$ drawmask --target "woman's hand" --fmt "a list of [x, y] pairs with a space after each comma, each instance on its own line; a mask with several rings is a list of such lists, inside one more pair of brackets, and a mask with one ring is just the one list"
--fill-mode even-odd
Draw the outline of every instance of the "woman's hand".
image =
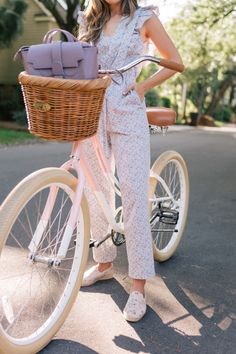
[[146, 91], [145, 91], [143, 86], [142, 83], [134, 83], [128, 87], [127, 90], [123, 91], [123, 95], [125, 96], [129, 94], [132, 90], [135, 90], [138, 95], [139, 96], [141, 101], [144, 100], [144, 96]]

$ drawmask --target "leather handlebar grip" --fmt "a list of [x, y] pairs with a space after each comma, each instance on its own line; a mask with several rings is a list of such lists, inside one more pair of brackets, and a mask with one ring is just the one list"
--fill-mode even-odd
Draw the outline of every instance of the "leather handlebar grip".
[[159, 64], [164, 67], [170, 69], [171, 69], [178, 72], [183, 72], [184, 70], [184, 65], [178, 63], [165, 59], [160, 59], [160, 63]]

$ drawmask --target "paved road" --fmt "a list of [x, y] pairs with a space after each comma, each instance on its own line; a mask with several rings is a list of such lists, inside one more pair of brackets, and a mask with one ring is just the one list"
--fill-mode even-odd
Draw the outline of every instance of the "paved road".
[[[147, 291], [148, 312], [140, 323], [130, 324], [124, 320], [121, 313], [128, 296], [129, 280], [126, 275], [127, 271], [127, 261], [124, 247], [119, 248], [118, 257], [115, 263], [115, 280], [103, 282], [80, 292], [72, 311], [66, 322], [52, 342], [39, 354], [73, 354], [77, 353], [88, 354], [98, 353], [103, 354], [141, 353], [164, 354], [183, 353], [236, 354], [236, 278], [235, 274], [236, 222], [236, 130], [192, 129], [184, 131], [172, 131], [164, 138], [160, 135], [152, 136], [152, 158], [166, 149], [175, 149], [183, 155], [188, 165], [191, 184], [190, 210], [187, 228], [182, 242], [174, 257], [166, 263], [156, 265], [157, 276], [148, 282]], [[0, 149], [0, 203], [14, 185], [24, 176], [37, 168], [52, 165], [57, 166], [67, 157], [69, 150], [69, 144], [49, 143]]]

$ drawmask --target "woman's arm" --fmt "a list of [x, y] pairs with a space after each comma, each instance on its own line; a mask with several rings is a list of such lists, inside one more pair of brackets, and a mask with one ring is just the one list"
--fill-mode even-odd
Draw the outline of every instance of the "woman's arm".
[[[145, 22], [141, 30], [141, 35], [143, 39], [147, 40], [151, 40], [154, 44], [157, 50], [162, 58], [170, 60], [183, 65], [181, 57], [177, 49], [168, 35], [158, 17], [153, 13], [152, 17]], [[139, 83], [135, 83], [129, 87], [127, 91], [135, 89], [139, 95], [142, 100], [146, 92], [155, 86], [159, 85], [172, 76], [177, 72], [169, 69], [163, 68], [153, 75]]]

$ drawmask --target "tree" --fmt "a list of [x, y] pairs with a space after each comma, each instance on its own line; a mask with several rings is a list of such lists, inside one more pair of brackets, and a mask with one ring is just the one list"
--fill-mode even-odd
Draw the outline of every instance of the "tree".
[[21, 33], [23, 25], [22, 20], [22, 16], [26, 10], [27, 6], [27, 4], [22, 0], [6, 0], [4, 5], [0, 7], [0, 47], [8, 47], [18, 34]]
[[184, 75], [181, 77], [182, 83], [187, 82], [189, 87], [188, 94], [188, 98], [196, 108], [199, 116], [203, 114], [209, 114], [214, 115], [219, 107], [223, 104], [223, 100], [228, 91], [235, 85], [236, 59], [236, 51], [235, 47], [236, 37], [236, 32], [232, 30], [234, 26], [236, 14], [236, 0], [209, 0], [206, 4], [205, 0], [200, 0], [197, 2], [191, 3], [182, 10], [178, 17], [171, 21], [169, 27], [169, 31], [181, 53], [183, 57], [186, 68]]
[[195, 3], [195, 9], [197, 10], [198, 14], [198, 18], [194, 20], [195, 25], [196, 24], [203, 24], [208, 21], [209, 26], [212, 27], [217, 23], [222, 20], [236, 12], [236, 1], [234, 0], [213, 0], [215, 1], [210, 1], [207, 3], [205, 2]]
[[78, 23], [77, 22], [77, 14], [79, 9], [83, 10], [85, 6], [84, 7], [85, 0], [65, 0], [64, 2], [66, 6], [65, 12], [61, 11], [61, 6], [58, 2], [57, 0], [40, 0], [38, 1], [42, 2], [45, 7], [49, 10], [56, 20], [59, 27], [63, 29], [67, 30], [70, 32], [74, 32], [74, 31], [77, 27]]

